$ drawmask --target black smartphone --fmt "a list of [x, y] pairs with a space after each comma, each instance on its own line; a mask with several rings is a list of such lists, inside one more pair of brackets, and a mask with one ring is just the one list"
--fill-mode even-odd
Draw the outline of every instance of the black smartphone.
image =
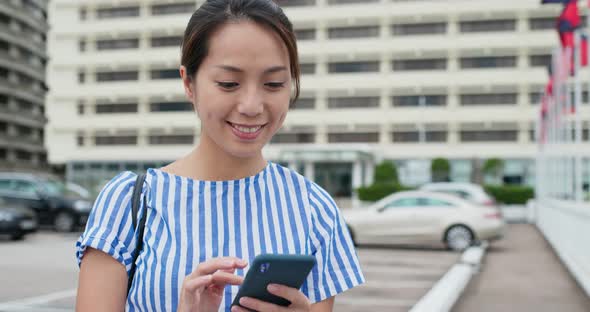
[[239, 300], [243, 297], [249, 297], [276, 304], [282, 306], [289, 306], [291, 302], [283, 298], [270, 294], [267, 290], [268, 284], [278, 284], [298, 289], [302, 286], [308, 275], [316, 263], [315, 257], [308, 255], [278, 254], [263, 254], [257, 256], [252, 263], [246, 275], [243, 283], [240, 287], [237, 295], [231, 305], [239, 305]]

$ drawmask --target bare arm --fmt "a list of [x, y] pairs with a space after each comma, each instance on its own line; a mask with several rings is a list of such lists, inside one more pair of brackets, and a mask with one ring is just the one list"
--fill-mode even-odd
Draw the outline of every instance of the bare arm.
[[76, 311], [92, 312], [113, 311], [124, 311], [127, 292], [127, 274], [124, 266], [109, 255], [101, 251], [88, 247], [85, 252], [81, 265], [76, 303]]
[[327, 299], [312, 305], [311, 310], [313, 312], [332, 312], [335, 301], [335, 297], [334, 296]]

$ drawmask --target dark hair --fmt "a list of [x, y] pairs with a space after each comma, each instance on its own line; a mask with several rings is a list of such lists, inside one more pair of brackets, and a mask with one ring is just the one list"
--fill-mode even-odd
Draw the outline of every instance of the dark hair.
[[193, 79], [208, 52], [210, 35], [220, 26], [230, 21], [250, 20], [268, 27], [279, 35], [286, 46], [289, 54], [291, 75], [295, 82], [295, 95], [291, 102], [296, 102], [300, 92], [300, 73], [296, 41], [292, 24], [279, 6], [271, 0], [208, 0], [195, 11], [191, 17], [186, 28], [182, 44], [181, 64], [186, 67], [187, 75]]

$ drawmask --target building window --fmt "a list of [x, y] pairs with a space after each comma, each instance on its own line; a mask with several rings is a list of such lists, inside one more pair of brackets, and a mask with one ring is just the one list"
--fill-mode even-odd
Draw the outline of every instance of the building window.
[[85, 105], [83, 104], [78, 104], [77, 106], [78, 110], [76, 111], [78, 111], [78, 115], [84, 115], [85, 111]]
[[305, 64], [300, 64], [300, 71], [302, 75], [313, 74], [315, 74], [316, 70], [316, 64], [314, 63], [303, 63]]
[[[582, 103], [588, 103], [588, 97], [589, 95], [587, 90], [583, 90], [581, 93], [582, 97]], [[570, 94], [570, 98], [573, 102], [575, 99], [575, 91], [571, 91]]]
[[139, 46], [139, 38], [132, 38], [130, 39], [105, 39], [96, 41], [96, 49], [100, 51], [103, 50], [110, 50], [133, 49], [137, 49]]
[[392, 138], [393, 142], [398, 143], [402, 143], [419, 142], [420, 136], [418, 131], [395, 131], [393, 132], [392, 133]]
[[77, 146], [84, 146], [84, 136], [82, 135], [77, 135]]
[[150, 103], [150, 111], [153, 112], [176, 112], [193, 111], [193, 108], [192, 103], [184, 101], [174, 101], [170, 102], [154, 102]]
[[140, 12], [139, 6], [130, 6], [128, 7], [121, 7], [101, 8], [97, 10], [97, 18], [100, 19], [127, 18], [125, 17], [138, 17]]
[[83, 21], [87, 19], [87, 9], [85, 8], [80, 8], [79, 11], [79, 20]]
[[517, 93], [496, 93], [494, 94], [464, 94], [460, 95], [460, 103], [462, 106], [477, 105], [513, 105], [517, 103]]
[[379, 97], [329, 97], [328, 100], [328, 108], [333, 109], [361, 108], [370, 108], [379, 106]]
[[96, 115], [97, 114], [106, 114], [127, 113], [137, 113], [138, 109], [138, 104], [136, 103], [111, 103], [109, 104], [97, 104], [95, 108]]
[[114, 145], [136, 145], [137, 143], [137, 136], [135, 135], [128, 135], [126, 136], [97, 136], [93, 139], [95, 139], [95, 145], [97, 146]]
[[194, 1], [192, 2], [183, 3], [163, 4], [157, 4], [151, 6], [151, 15], [160, 15], [181, 14], [185, 14], [189, 12], [192, 13], [196, 8]]
[[328, 29], [328, 35], [329, 39], [345, 39], [366, 38], [379, 37], [379, 26], [361, 26], [359, 27], [336, 27]]
[[315, 143], [315, 133], [277, 133], [271, 138], [271, 143], [278, 144], [282, 144], [311, 143]]
[[462, 69], [477, 68], [499, 68], [516, 67], [517, 58], [514, 56], [504, 56], [500, 57], [464, 57], [460, 59], [460, 64]]
[[85, 52], [86, 50], [86, 40], [82, 39], [80, 40], [79, 41], [79, 51], [81, 52]]
[[[392, 141], [396, 143], [417, 143], [421, 142], [421, 131], [417, 130], [409, 130], [405, 131], [392, 131]], [[443, 130], [424, 130], [423, 135], [423, 139], [422, 143], [443, 143], [447, 141], [447, 131]]]
[[300, 98], [290, 107], [293, 109], [314, 109], [316, 100], [315, 98]]
[[314, 29], [298, 29], [300, 30], [295, 30], [295, 35], [297, 40], [315, 40], [316, 38], [316, 30]]
[[433, 106], [445, 106], [447, 102], [447, 95], [410, 95], [408, 96], [392, 96], [392, 105], [395, 107], [410, 107]]
[[552, 57], [549, 53], [544, 55], [533, 55], [529, 56], [529, 61], [530, 67], [548, 67], [552, 65]]
[[193, 144], [194, 140], [194, 135], [190, 134], [191, 135], [149, 135], [149, 145], [184, 145]]
[[329, 73], [351, 73], [374, 72], [379, 72], [379, 62], [375, 61], [368, 61], [364, 62], [333, 62], [328, 64], [328, 69]]
[[275, 3], [282, 7], [287, 7], [306, 6], [315, 6], [316, 4], [316, 0], [274, 0]]
[[134, 81], [138, 80], [138, 71], [111, 71], [107, 72], [100, 72], [96, 73], [96, 81], [98, 82], [102, 82], [125, 81]]
[[551, 29], [552, 31], [555, 27], [556, 22], [556, 18], [554, 17], [542, 17], [538, 18], [530, 18], [529, 21], [529, 29], [532, 30], [546, 30]]
[[436, 23], [408, 24], [398, 24], [392, 25], [392, 34], [395, 36], [401, 36], [424, 35], [439, 34], [443, 34], [447, 32], [447, 23], [443, 22], [438, 22]]
[[78, 73], [78, 82], [81, 84], [85, 83], [85, 72], [81, 71], [79, 72]]
[[161, 70], [151, 70], [151, 78], [152, 80], [165, 79], [178, 79], [180, 78], [180, 74], [178, 69], [163, 69]]
[[16, 152], [16, 156], [17, 160], [24, 161], [31, 161], [32, 159], [32, 153], [31, 153], [27, 151], [17, 150]]
[[426, 70], [445, 70], [447, 67], [447, 59], [443, 58], [437, 59], [428, 59], [406, 60], [397, 60], [393, 61], [393, 65], [392, 67], [393, 71], [403, 71]]
[[516, 29], [516, 21], [513, 19], [504, 19], [500, 20], [474, 21], [464, 21], [460, 22], [460, 30], [462, 33], [481, 32], [490, 32], [513, 31]]
[[542, 94], [541, 92], [530, 92], [529, 95], [529, 100], [530, 104], [534, 105], [539, 104], [540, 104], [541, 100]]
[[328, 133], [328, 142], [331, 143], [379, 143], [379, 132], [352, 132], [350, 133]]
[[158, 37], [152, 37], [151, 40], [151, 47], [180, 47], [180, 46], [182, 42], [182, 37], [180, 36], [160, 36]]
[[512, 142], [517, 141], [517, 136], [518, 132], [515, 130], [480, 130], [478, 131], [460, 131], [460, 138], [462, 142]]

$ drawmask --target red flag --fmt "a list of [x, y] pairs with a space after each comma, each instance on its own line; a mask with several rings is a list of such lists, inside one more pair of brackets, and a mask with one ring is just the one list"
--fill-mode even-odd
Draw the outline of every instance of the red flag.
[[575, 30], [581, 25], [581, 21], [577, 4], [577, 1], [571, 1], [565, 4], [561, 14], [558, 16], [556, 27], [558, 31], [562, 47], [573, 47], [574, 41], [573, 34]]

